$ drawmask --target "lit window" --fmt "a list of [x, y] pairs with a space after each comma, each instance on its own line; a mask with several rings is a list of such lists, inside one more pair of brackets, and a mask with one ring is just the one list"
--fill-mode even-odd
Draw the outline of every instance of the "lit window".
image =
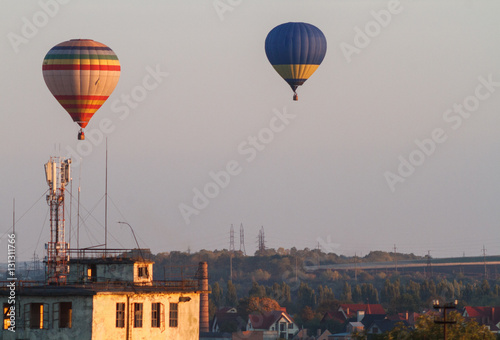
[[177, 327], [178, 325], [178, 303], [170, 303], [169, 320], [169, 327]]
[[25, 311], [24, 309], [25, 317], [25, 321], [27, 328], [34, 329], [47, 329], [49, 324], [48, 315], [48, 304], [38, 303], [30, 303], [25, 305]]
[[143, 314], [143, 304], [141, 303], [134, 303], [134, 327], [137, 328], [142, 328]]
[[9, 314], [10, 310], [10, 306], [8, 303], [4, 303], [3, 306], [3, 329], [8, 329], [10, 326], [10, 318]]
[[123, 328], [125, 325], [125, 303], [116, 303], [116, 327], [119, 328]]

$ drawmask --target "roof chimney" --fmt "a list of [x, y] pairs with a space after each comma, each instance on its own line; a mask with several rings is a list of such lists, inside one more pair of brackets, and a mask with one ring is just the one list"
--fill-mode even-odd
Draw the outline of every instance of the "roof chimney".
[[198, 284], [199, 288], [202, 292], [200, 295], [200, 332], [209, 332], [209, 314], [208, 291], [208, 266], [207, 262], [199, 262], [198, 272], [197, 274], [198, 280]]

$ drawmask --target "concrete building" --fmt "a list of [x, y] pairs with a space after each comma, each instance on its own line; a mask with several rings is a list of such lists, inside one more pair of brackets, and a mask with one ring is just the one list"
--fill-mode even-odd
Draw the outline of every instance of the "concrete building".
[[[0, 288], [0, 302], [3, 306], [4, 316], [0, 339], [50, 339], [93, 340], [120, 339], [137, 340], [163, 339], [198, 340], [200, 329], [200, 313], [200, 304], [201, 296], [207, 294], [206, 263], [201, 263], [196, 276], [189, 280], [173, 281], [153, 281], [153, 261], [118, 257], [80, 258], [70, 260], [67, 283], [63, 285], [36, 284], [27, 282], [17, 282], [14, 305], [9, 298], [11, 293], [8, 284]], [[12, 306], [16, 307], [13, 320], [10, 311]]]

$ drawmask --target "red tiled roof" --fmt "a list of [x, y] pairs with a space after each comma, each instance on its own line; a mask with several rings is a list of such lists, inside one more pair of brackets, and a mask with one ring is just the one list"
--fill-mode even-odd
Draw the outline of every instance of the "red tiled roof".
[[[351, 314], [355, 313], [359, 311], [364, 311], [366, 315], [367, 314], [387, 314], [381, 304], [342, 304], [341, 303], [340, 308], [342, 308], [346, 314]], [[347, 310], [349, 310], [349, 313], [347, 313]]]
[[469, 306], [465, 306], [463, 314], [467, 313], [468, 317], [474, 319], [480, 323], [484, 324], [485, 323], [490, 323], [496, 325], [500, 320], [500, 306], [494, 307]]
[[321, 322], [325, 322], [332, 319], [341, 323], [345, 322], [346, 320], [343, 313], [339, 311], [331, 311], [325, 313], [321, 321]]

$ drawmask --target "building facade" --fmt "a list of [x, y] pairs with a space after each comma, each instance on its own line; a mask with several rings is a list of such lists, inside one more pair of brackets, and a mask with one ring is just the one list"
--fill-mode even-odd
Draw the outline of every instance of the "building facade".
[[0, 298], [4, 313], [3, 326], [0, 335], [0, 340], [31, 339], [112, 340], [124, 339], [133, 340], [167, 339], [198, 340], [200, 325], [200, 307], [201, 283], [197, 279], [177, 281], [153, 281], [152, 262], [118, 258], [101, 258], [99, 259], [84, 259], [69, 262], [70, 266], [67, 285], [37, 285], [19, 282], [16, 288], [14, 321], [10, 318], [9, 287], [2, 287]]

